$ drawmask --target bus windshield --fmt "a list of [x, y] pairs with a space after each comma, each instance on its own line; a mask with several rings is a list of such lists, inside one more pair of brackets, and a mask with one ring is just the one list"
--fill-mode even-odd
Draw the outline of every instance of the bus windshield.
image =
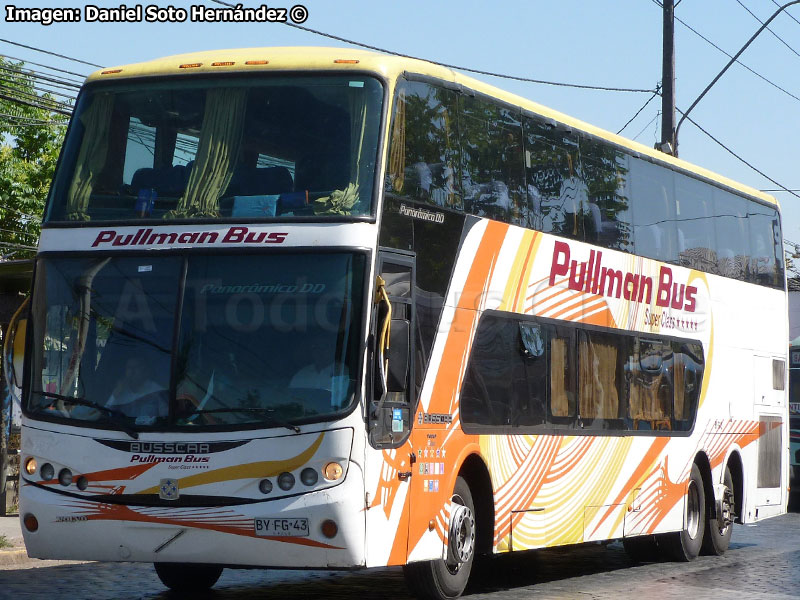
[[32, 384], [27, 409], [35, 415], [127, 430], [132, 428], [181, 429], [189, 427], [284, 426], [294, 429], [299, 423], [331, 419], [349, 409], [355, 399], [361, 333], [365, 256], [343, 252], [323, 254], [150, 256], [90, 258], [43, 258], [37, 265], [36, 285], [38, 291], [33, 306], [34, 338]]
[[71, 125], [46, 215], [46, 221], [95, 221], [153, 219], [268, 219], [294, 217], [341, 217], [371, 215], [383, 89], [376, 79], [364, 76], [321, 75], [292, 77], [159, 79], [90, 87], [81, 96]]

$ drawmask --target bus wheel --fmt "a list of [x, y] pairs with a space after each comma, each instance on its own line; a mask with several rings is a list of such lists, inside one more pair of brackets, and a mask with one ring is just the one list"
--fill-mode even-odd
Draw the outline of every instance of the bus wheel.
[[724, 477], [725, 488], [722, 499], [717, 507], [717, 516], [712, 518], [709, 514], [705, 520], [705, 529], [701, 553], [709, 555], [722, 555], [728, 549], [732, 535], [733, 523], [735, 512], [735, 502], [733, 492], [733, 481], [730, 471], [726, 466]]
[[223, 568], [215, 565], [180, 563], [154, 563], [155, 570], [162, 583], [171, 590], [181, 593], [206, 591], [214, 585], [222, 574]]
[[698, 556], [702, 546], [705, 523], [705, 497], [702, 479], [699, 468], [695, 463], [691, 470], [685, 503], [684, 522], [684, 529], [680, 532], [665, 534], [659, 537], [659, 546], [663, 545], [670, 557], [676, 561], [687, 562], [693, 560]]
[[403, 567], [406, 584], [416, 597], [433, 600], [450, 600], [458, 597], [463, 593], [468, 581], [474, 559], [476, 535], [473, 499], [468, 485], [462, 477], [457, 477], [452, 500], [450, 526], [448, 536], [447, 559], [412, 563]]

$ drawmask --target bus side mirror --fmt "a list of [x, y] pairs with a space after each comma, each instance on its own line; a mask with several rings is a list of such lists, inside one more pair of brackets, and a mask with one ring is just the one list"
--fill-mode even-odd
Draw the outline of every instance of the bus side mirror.
[[387, 386], [389, 392], [397, 392], [404, 393], [407, 389], [409, 361], [410, 339], [410, 321], [403, 319], [392, 319], [391, 325], [390, 342], [388, 353], [388, 379]]
[[26, 299], [13, 316], [6, 331], [3, 350], [3, 364], [4, 374], [9, 392], [18, 403], [19, 401], [23, 378], [24, 354], [27, 324], [27, 306], [30, 299]]

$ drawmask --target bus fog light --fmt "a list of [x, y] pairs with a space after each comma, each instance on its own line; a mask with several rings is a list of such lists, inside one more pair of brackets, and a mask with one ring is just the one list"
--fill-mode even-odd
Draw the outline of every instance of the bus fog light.
[[341, 478], [343, 474], [343, 469], [341, 465], [337, 462], [331, 462], [326, 464], [323, 470], [323, 473], [326, 479], [333, 481], [335, 481]]
[[54, 479], [55, 473], [54, 468], [52, 464], [48, 463], [44, 463], [40, 470], [40, 476], [42, 480], [47, 481]]
[[317, 470], [310, 468], [305, 468], [301, 473], [300, 478], [303, 484], [307, 486], [312, 486], [317, 483], [318, 479]]
[[33, 514], [27, 513], [23, 519], [23, 523], [26, 529], [30, 532], [36, 532], [38, 529], [38, 520]]
[[82, 476], [77, 479], [76, 485], [77, 487], [80, 491], [84, 491], [87, 489], [88, 485], [88, 479], [84, 476]]
[[37, 471], [38, 465], [36, 459], [30, 456], [25, 463], [25, 470], [28, 475], [32, 475]]
[[72, 483], [73, 477], [72, 473], [69, 469], [65, 468], [59, 472], [58, 478], [59, 482], [62, 486], [68, 486]]
[[279, 475], [278, 480], [278, 484], [281, 489], [285, 491], [289, 490], [293, 487], [295, 483], [295, 479], [294, 475], [288, 472], [284, 472]]
[[333, 538], [337, 535], [338, 531], [338, 527], [335, 521], [329, 519], [322, 522], [321, 529], [322, 533], [328, 538]]
[[268, 479], [264, 479], [259, 482], [259, 490], [264, 494], [268, 494], [272, 491], [273, 487], [272, 482]]

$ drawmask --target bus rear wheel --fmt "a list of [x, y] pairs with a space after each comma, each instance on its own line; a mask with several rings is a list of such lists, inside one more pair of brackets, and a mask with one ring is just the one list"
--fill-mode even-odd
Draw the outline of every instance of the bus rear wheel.
[[218, 580], [222, 573], [223, 567], [214, 565], [183, 563], [154, 563], [155, 570], [162, 583], [171, 590], [181, 593], [194, 593], [206, 591], [212, 587]]
[[476, 537], [474, 505], [469, 487], [464, 479], [459, 476], [456, 481], [452, 499], [451, 518], [448, 540], [447, 559], [411, 563], [403, 567], [405, 581], [410, 590], [417, 598], [431, 600], [451, 600], [460, 596], [466, 587], [475, 557], [475, 541]]
[[736, 510], [733, 492], [733, 480], [729, 468], [726, 467], [724, 477], [725, 488], [718, 512], [722, 513], [714, 516], [708, 514], [705, 520], [705, 529], [702, 547], [702, 553], [708, 555], [723, 555], [728, 548], [732, 537], [733, 521]]
[[659, 536], [659, 546], [663, 546], [670, 558], [680, 562], [687, 562], [693, 560], [699, 555], [703, 541], [705, 525], [705, 493], [700, 470], [697, 464], [693, 464], [690, 475], [685, 502], [684, 527], [682, 531]]

